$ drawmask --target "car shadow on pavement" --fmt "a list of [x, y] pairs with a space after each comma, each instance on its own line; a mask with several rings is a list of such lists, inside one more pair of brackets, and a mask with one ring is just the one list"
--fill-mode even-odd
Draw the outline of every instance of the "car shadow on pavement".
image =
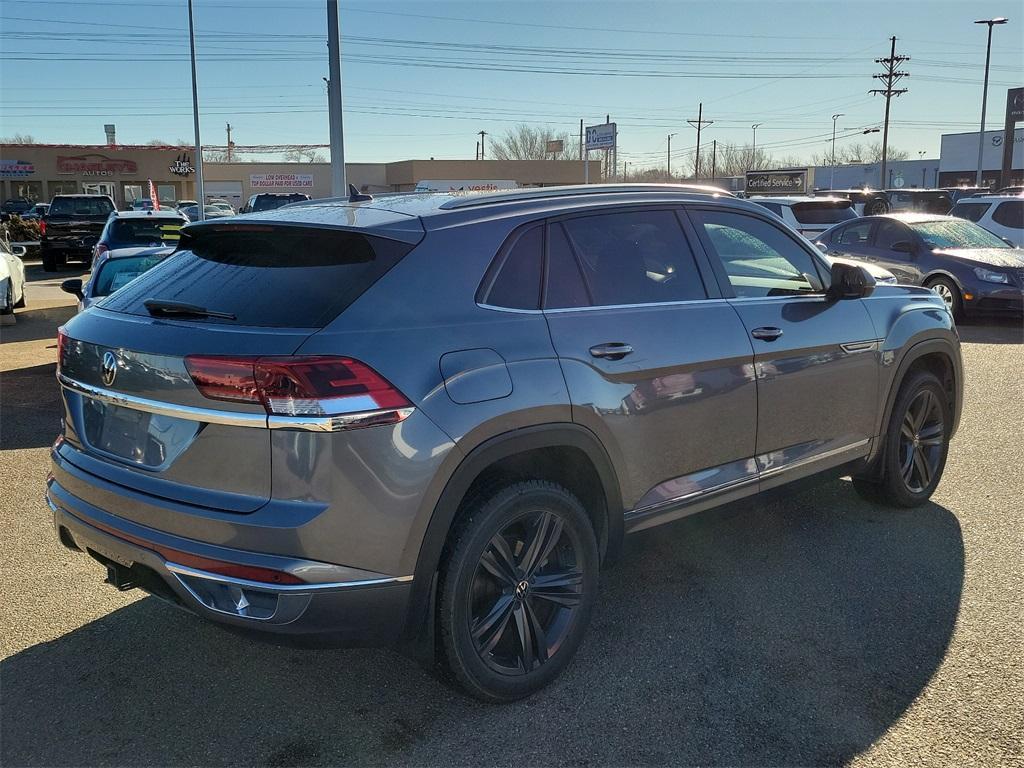
[[957, 323], [957, 330], [962, 342], [971, 343], [996, 344], [1024, 344], [1024, 321], [1019, 317], [980, 317], [963, 320]]
[[15, 312], [16, 321], [14, 325], [4, 327], [0, 333], [0, 344], [7, 344], [51, 338], [56, 345], [57, 330], [61, 325], [69, 320], [76, 312], [76, 306], [61, 305], [48, 307], [19, 310]]
[[0, 397], [0, 450], [8, 450], [43, 447], [52, 444], [59, 432], [60, 394], [55, 375], [55, 363], [51, 363], [1, 372], [0, 383], [2, 390]]
[[[907, 511], [872, 507], [857, 499], [847, 482], [836, 482], [768, 506], [746, 505], [692, 517], [630, 538], [621, 563], [602, 576], [602, 591], [589, 636], [572, 667], [553, 686], [528, 700], [507, 706], [483, 706], [446, 688], [406, 658], [379, 650], [309, 651], [266, 646], [229, 634], [151, 598], [140, 600], [69, 633], [16, 654], [0, 665], [4, 688], [2, 762], [6, 765], [381, 765], [777, 765], [843, 763], [867, 748], [900, 718], [941, 664], [956, 621], [963, 582], [964, 552], [958, 520], [935, 503]], [[75, 600], [75, 584], [52, 584]]]

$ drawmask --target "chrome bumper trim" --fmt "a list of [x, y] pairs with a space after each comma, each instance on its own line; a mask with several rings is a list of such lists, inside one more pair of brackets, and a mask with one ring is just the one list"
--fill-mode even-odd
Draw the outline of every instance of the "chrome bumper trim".
[[359, 580], [353, 581], [288, 585], [279, 585], [236, 578], [191, 568], [166, 561], [164, 566], [177, 577], [182, 576], [207, 580], [235, 587], [283, 594], [290, 593], [305, 593], [317, 591], [380, 586], [399, 583], [409, 583], [414, 579], [413, 575]]

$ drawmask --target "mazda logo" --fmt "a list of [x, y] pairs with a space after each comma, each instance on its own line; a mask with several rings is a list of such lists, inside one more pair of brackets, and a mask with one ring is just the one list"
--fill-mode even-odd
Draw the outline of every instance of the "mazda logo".
[[101, 377], [105, 386], [111, 386], [116, 377], [118, 366], [118, 361], [116, 357], [111, 351], [106, 351], [102, 357], [101, 372]]

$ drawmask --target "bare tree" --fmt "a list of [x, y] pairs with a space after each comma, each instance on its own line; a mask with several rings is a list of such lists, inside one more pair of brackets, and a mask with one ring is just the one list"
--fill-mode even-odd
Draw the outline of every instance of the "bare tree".
[[[568, 132], [558, 132], [525, 124], [521, 124], [507, 130], [503, 135], [491, 141], [486, 150], [489, 157], [500, 160], [532, 160], [555, 159], [562, 160], [579, 158], [579, 139]], [[563, 149], [559, 152], [551, 153], [547, 152], [548, 141], [563, 141]]]
[[315, 149], [309, 148], [296, 147], [283, 153], [283, 158], [285, 162], [325, 163], [326, 159], [323, 154]]
[[0, 143], [4, 144], [25, 145], [30, 145], [39, 143], [34, 137], [28, 134], [23, 134], [17, 133], [9, 137], [4, 137], [0, 138]]
[[[835, 164], [840, 165], [871, 163], [881, 162], [882, 150], [880, 142], [865, 144], [860, 142], [841, 145], [836, 147]], [[831, 145], [826, 151], [812, 155], [810, 165], [827, 166], [832, 165]], [[909, 158], [909, 152], [890, 146], [887, 151], [887, 161], [902, 160]]]

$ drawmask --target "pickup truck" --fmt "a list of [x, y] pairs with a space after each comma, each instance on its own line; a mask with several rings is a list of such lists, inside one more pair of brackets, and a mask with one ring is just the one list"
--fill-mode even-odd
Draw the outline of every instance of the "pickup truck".
[[72, 259], [87, 262], [91, 259], [92, 249], [102, 232], [109, 216], [115, 209], [114, 203], [107, 195], [58, 195], [52, 199], [49, 210], [40, 222], [41, 252], [44, 270], [48, 272], [56, 271]]

